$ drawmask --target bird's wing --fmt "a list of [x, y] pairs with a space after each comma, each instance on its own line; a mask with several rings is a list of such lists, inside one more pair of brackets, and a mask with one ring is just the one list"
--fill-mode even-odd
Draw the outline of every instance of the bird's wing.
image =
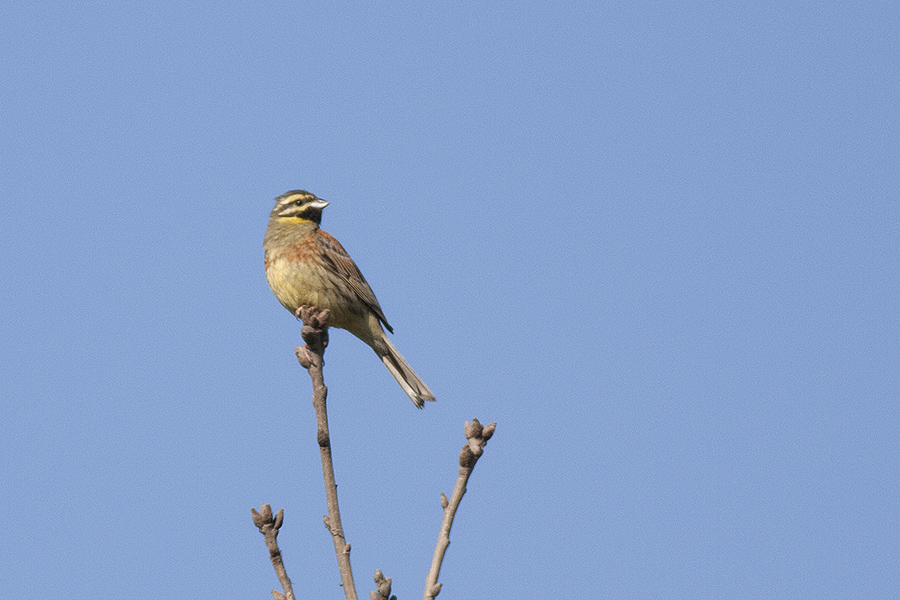
[[349, 255], [336, 238], [319, 228], [317, 232], [320, 248], [326, 262], [333, 266], [335, 271], [348, 285], [362, 302], [366, 304], [378, 317], [389, 332], [393, 333], [393, 329], [387, 321], [374, 293], [357, 266]]

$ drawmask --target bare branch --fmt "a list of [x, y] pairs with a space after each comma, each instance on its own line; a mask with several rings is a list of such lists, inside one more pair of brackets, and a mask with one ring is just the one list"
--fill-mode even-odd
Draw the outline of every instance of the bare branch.
[[[317, 441], [320, 449], [328, 512], [322, 519], [332, 537], [346, 600], [357, 600], [350, 560], [351, 547], [345, 538], [340, 517], [327, 416], [327, 389], [323, 378], [324, 352], [328, 344], [328, 322], [329, 311], [303, 305], [296, 314], [304, 323], [301, 332], [306, 344], [295, 349], [298, 361], [309, 373], [313, 388], [313, 402], [317, 424]], [[450, 531], [469, 478], [488, 441], [494, 433], [496, 423], [483, 426], [476, 418], [470, 423], [466, 421], [464, 430], [467, 442], [460, 450], [458, 476], [451, 498], [441, 493], [443, 517], [437, 543], [425, 587], [424, 600], [434, 600], [443, 586], [437, 582], [443, 560], [450, 543]], [[252, 510], [253, 520], [265, 538], [272, 562], [285, 593], [272, 590], [274, 600], [295, 600], [290, 580], [287, 576], [276, 539], [283, 520], [283, 509], [273, 516], [270, 505], [263, 504], [260, 511]], [[391, 579], [384, 576], [380, 570], [376, 570], [374, 577], [377, 590], [370, 592], [370, 600], [397, 600], [391, 593]]]
[[458, 477], [449, 502], [445, 494], [441, 493], [441, 504], [443, 511], [443, 519], [430, 570], [426, 579], [423, 600], [433, 600], [440, 592], [442, 585], [437, 582], [445, 553], [450, 544], [450, 531], [458, 508], [462, 498], [466, 491], [466, 485], [476, 463], [484, 451], [484, 447], [493, 434], [496, 427], [496, 422], [484, 426], [474, 417], [472, 423], [466, 422], [464, 428], [467, 444], [462, 447], [459, 457]]
[[264, 536], [270, 554], [270, 558], [278, 578], [285, 593], [283, 594], [272, 589], [272, 593], [275, 600], [294, 600], [291, 582], [286, 573], [278, 544], [276, 539], [280, 528], [283, 522], [283, 509], [279, 510], [277, 514], [273, 517], [271, 506], [263, 503], [259, 512], [255, 509], [251, 509], [253, 522]]
[[328, 327], [327, 322], [329, 314], [327, 310], [319, 311], [313, 307], [304, 306], [297, 310], [297, 315], [304, 323], [301, 333], [306, 345], [299, 347], [295, 350], [298, 360], [308, 371], [313, 385], [313, 405], [316, 413], [317, 427], [317, 440], [320, 450], [328, 513], [323, 518], [326, 527], [332, 536], [344, 592], [347, 600], [358, 600], [353, 579], [350, 558], [351, 545], [347, 543], [342, 529], [332, 457], [326, 405], [327, 391], [323, 378], [324, 352], [328, 344]]

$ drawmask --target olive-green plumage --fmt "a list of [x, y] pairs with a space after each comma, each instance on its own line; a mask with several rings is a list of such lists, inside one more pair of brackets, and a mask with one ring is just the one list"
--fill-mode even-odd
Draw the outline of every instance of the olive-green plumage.
[[329, 204], [304, 190], [294, 190], [279, 196], [271, 213], [264, 241], [266, 274], [269, 285], [279, 302], [293, 314], [303, 305], [330, 310], [329, 325], [347, 330], [371, 347], [379, 357], [417, 407], [421, 408], [425, 401], [434, 401], [433, 394], [388, 339], [382, 326], [392, 331], [374, 294], [360, 271], [349, 255], [335, 238], [319, 228], [323, 208]]

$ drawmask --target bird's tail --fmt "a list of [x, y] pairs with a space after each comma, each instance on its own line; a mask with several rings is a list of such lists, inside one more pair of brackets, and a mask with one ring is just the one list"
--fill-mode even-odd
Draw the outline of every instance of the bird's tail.
[[382, 338], [384, 354], [379, 353], [384, 364], [413, 402], [419, 408], [423, 408], [425, 401], [434, 401], [435, 397], [431, 391], [397, 350], [387, 337], [383, 334]]

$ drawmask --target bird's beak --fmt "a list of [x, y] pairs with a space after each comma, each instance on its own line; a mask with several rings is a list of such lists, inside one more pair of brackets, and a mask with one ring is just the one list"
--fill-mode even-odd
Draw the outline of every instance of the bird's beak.
[[328, 206], [330, 203], [321, 199], [317, 199], [309, 203], [308, 206], [312, 207], [316, 209], [322, 209]]

